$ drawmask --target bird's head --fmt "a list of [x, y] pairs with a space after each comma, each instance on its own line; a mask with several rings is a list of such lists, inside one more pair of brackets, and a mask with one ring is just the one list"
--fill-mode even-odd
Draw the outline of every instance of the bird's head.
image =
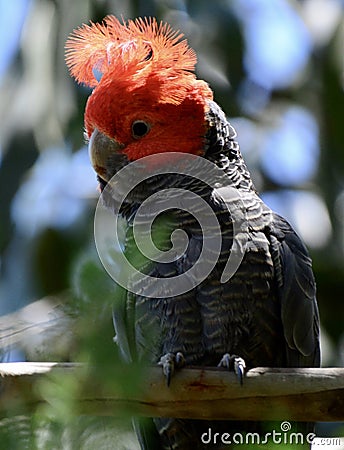
[[196, 79], [195, 73], [196, 55], [179, 33], [173, 31], [169, 25], [157, 22], [154, 18], [130, 20], [122, 23], [113, 16], [107, 16], [101, 24], [84, 25], [72, 33], [66, 44], [66, 61], [72, 75], [78, 82], [94, 88], [87, 102], [85, 113], [85, 128], [89, 143], [91, 161], [100, 178], [107, 182], [116, 171], [114, 160], [133, 161], [145, 156], [165, 152], [185, 152], [200, 155], [204, 153], [207, 128], [206, 114], [209, 100], [213, 97], [211, 89], [204, 81]]

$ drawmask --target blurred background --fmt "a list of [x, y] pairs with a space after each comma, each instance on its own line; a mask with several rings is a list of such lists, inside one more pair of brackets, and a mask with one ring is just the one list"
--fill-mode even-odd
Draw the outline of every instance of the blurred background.
[[[69, 76], [64, 60], [64, 45], [68, 35], [73, 29], [90, 20], [99, 22], [107, 13], [128, 18], [151, 15], [168, 22], [183, 32], [198, 55], [197, 74], [211, 85], [219, 103], [238, 132], [238, 140], [257, 187], [266, 203], [289, 220], [304, 240], [313, 258], [322, 328], [323, 366], [344, 366], [344, 29], [343, 0], [127, 0], [16, 0], [12, 2], [0, 0], [0, 315], [1, 350], [3, 361], [37, 359], [37, 340], [24, 343], [12, 337], [20, 328], [37, 322], [46, 323], [54, 310], [54, 319], [72, 320], [58, 304], [79, 304], [77, 299], [89, 299], [103, 273], [96, 262], [93, 238], [93, 216], [98, 196], [96, 177], [90, 166], [83, 136], [83, 111], [90, 89], [76, 85]], [[73, 333], [67, 325], [63, 343], [55, 339], [50, 354], [43, 349], [40, 358], [75, 359]], [[19, 309], [43, 298], [35, 311]], [[111, 329], [111, 318], [98, 303], [98, 312], [106, 317]], [[103, 341], [112, 336], [109, 330]]]

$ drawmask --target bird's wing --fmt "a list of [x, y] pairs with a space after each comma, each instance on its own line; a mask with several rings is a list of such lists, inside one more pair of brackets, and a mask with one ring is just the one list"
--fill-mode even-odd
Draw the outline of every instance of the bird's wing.
[[301, 240], [286, 220], [274, 213], [272, 222], [271, 247], [271, 253], [273, 258], [278, 290], [278, 294], [281, 304], [281, 316], [284, 329], [284, 334], [287, 344], [287, 366], [302, 367], [320, 366], [319, 331], [319, 316], [316, 298], [316, 289], [311, 260], [305, 247]]

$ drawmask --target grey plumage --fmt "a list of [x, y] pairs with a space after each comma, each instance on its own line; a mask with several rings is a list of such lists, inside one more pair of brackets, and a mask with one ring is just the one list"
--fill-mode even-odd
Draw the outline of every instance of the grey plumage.
[[[235, 132], [226, 119], [221, 109], [213, 102], [209, 102], [210, 107], [207, 117], [208, 127], [204, 157], [218, 166], [226, 175], [229, 184], [219, 187], [225, 189], [234, 188], [240, 192], [241, 202], [239, 206], [233, 198], [225, 199], [207, 186], [197, 180], [179, 175], [159, 176], [141, 185], [126, 203], [121, 208], [120, 212], [128, 221], [127, 249], [134, 245], [131, 230], [136, 211], [143, 198], [162, 188], [182, 187], [201, 196], [216, 214], [220, 224], [222, 236], [221, 255], [212, 273], [195, 288], [184, 294], [167, 298], [152, 298], [123, 292], [122, 301], [117, 301], [114, 311], [114, 321], [119, 345], [128, 362], [136, 358], [155, 365], [164, 354], [182, 352], [187, 365], [217, 366], [225, 353], [238, 355], [244, 359], [248, 368], [259, 366], [282, 367], [315, 367], [320, 365], [319, 334], [319, 320], [315, 294], [315, 283], [308, 253], [300, 239], [285, 219], [272, 212], [262, 201], [257, 194], [235, 139]], [[155, 419], [135, 423], [142, 449], [176, 449], [203, 448], [199, 437], [210, 425], [201, 421], [170, 419]], [[143, 268], [152, 277], [164, 278], [184, 273], [198, 259], [202, 246], [202, 232], [196, 220], [187, 212], [176, 209], [166, 213], [166, 219], [171, 226], [183, 229], [188, 235], [189, 243], [184, 255], [175, 262], [150, 264]], [[234, 276], [224, 284], [220, 284], [220, 278], [233, 242], [233, 223], [239, 207], [244, 208], [248, 223], [246, 249], [244, 257]], [[231, 422], [212, 423], [214, 431], [230, 432], [241, 429], [250, 430], [257, 428], [257, 424], [250, 424]], [[123, 155], [116, 156], [116, 161], [109, 161], [108, 170], [111, 175], [128, 162]], [[106, 184], [99, 178], [102, 189]]]

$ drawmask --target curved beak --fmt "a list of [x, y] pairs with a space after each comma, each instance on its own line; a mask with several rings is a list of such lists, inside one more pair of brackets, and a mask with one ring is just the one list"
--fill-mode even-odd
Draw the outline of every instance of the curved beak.
[[109, 181], [112, 175], [109, 171], [109, 160], [111, 156], [116, 154], [120, 150], [123, 148], [123, 145], [112, 139], [108, 137], [95, 128], [90, 138], [88, 146], [89, 154], [90, 159], [93, 167], [97, 174], [105, 181]]

